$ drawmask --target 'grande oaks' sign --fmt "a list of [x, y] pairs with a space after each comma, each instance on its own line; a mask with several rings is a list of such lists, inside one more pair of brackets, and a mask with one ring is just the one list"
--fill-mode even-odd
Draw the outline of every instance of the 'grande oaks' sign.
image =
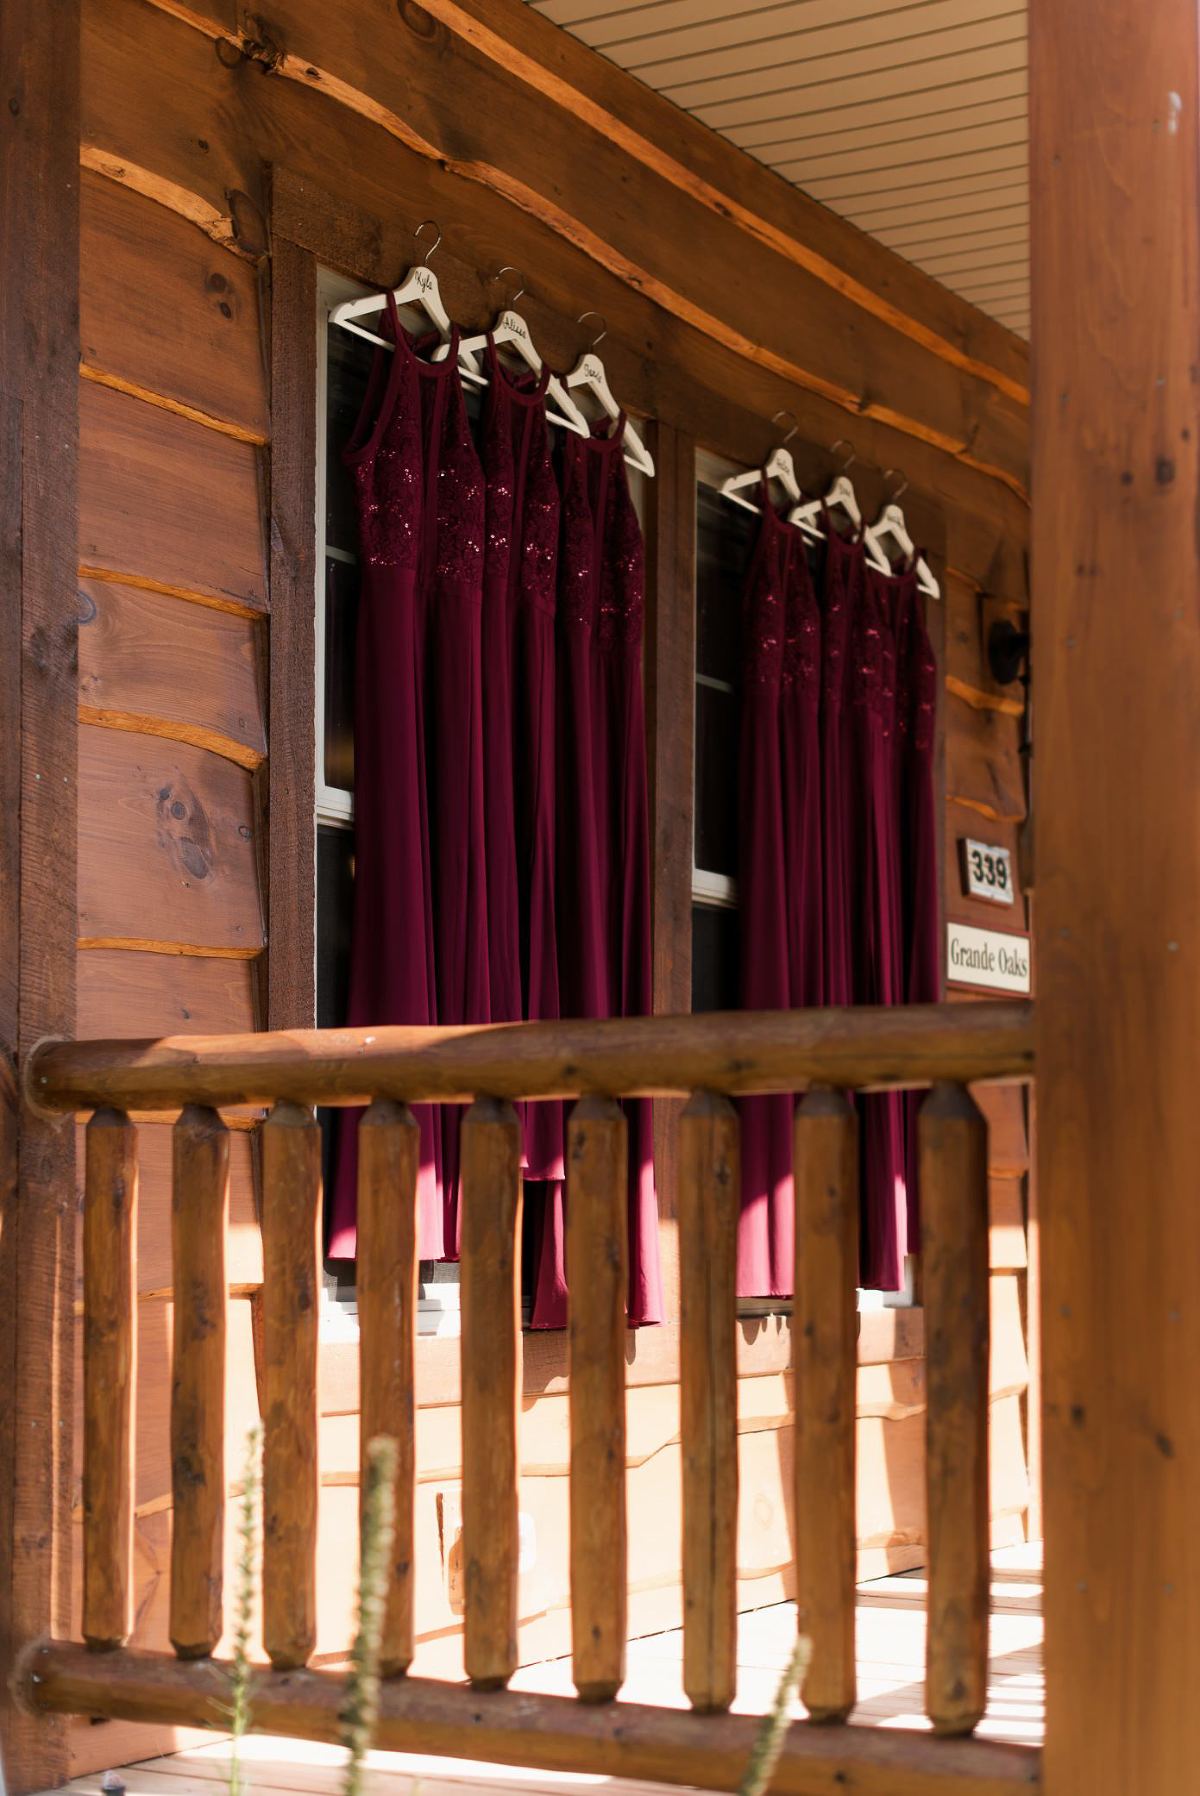
[[1029, 939], [1025, 936], [983, 929], [952, 921], [947, 923], [947, 981], [951, 983], [1024, 994], [1030, 993], [1031, 985]]

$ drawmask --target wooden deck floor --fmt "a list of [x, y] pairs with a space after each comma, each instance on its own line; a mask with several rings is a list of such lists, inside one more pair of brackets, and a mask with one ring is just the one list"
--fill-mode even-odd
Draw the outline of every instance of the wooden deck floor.
[[[1038, 1546], [1008, 1548], [994, 1554], [989, 1708], [979, 1736], [1014, 1743], [1041, 1744], [1043, 1729], [1041, 1555]], [[858, 1673], [860, 1701], [853, 1720], [862, 1724], [923, 1728], [924, 1578], [918, 1571], [862, 1585], [858, 1605]], [[632, 1796], [648, 1788], [596, 1775], [568, 1775], [409, 1754], [372, 1754], [371, 1796], [493, 1796], [502, 1791], [518, 1796], [583, 1796], [596, 1785], [608, 1786], [605, 1796]], [[265, 1796], [285, 1791], [307, 1796], [338, 1796], [344, 1754], [337, 1748], [261, 1736], [244, 1742], [243, 1754], [251, 1790]], [[794, 1608], [781, 1603], [742, 1616], [740, 1625], [738, 1711], [761, 1712], [770, 1705], [795, 1634]], [[227, 1774], [228, 1746], [219, 1742], [125, 1768], [120, 1774], [130, 1796], [219, 1796]], [[674, 1631], [633, 1641], [628, 1648], [628, 1679], [622, 1694], [628, 1700], [681, 1707], [681, 1635]], [[557, 1660], [522, 1669], [513, 1687], [553, 1693], [571, 1693], [569, 1660]], [[66, 1786], [78, 1796], [98, 1796], [102, 1780], [95, 1774]]]

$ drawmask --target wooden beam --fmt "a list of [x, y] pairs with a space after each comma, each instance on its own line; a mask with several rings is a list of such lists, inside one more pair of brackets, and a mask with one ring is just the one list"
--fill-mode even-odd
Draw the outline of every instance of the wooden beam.
[[269, 923], [266, 1017], [270, 1028], [310, 1027], [316, 1020], [314, 951], [316, 874], [315, 778], [314, 472], [316, 432], [316, 267], [311, 255], [282, 238], [275, 243], [271, 266], [270, 336], [271, 376], [269, 699], [270, 749], [263, 834], [267, 843], [267, 900]]
[[1033, 608], [1038, 689], [1037, 850], [1038, 1121], [1044, 1396], [1048, 1788], [1100, 1796], [1163, 1796], [1194, 1784], [1200, 1755], [1200, 1596], [1195, 1545], [1195, 1494], [1200, 1485], [1200, 1310], [1193, 1285], [1199, 1260], [1200, 1072], [1200, 634], [1197, 505], [1200, 498], [1200, 179], [1200, 25], [1195, 0], [1163, 0], [1135, 11], [1121, 0], [1035, 0], [1031, 7], [1033, 330], [1039, 374], [1034, 400]]
[[[732, 151], [731, 196], [689, 173], [676, 158], [625, 126], [620, 107], [577, 105], [573, 110], [486, 53], [478, 33], [430, 32], [405, 13], [396, 31], [372, 32], [365, 8], [315, 9], [305, 0], [277, 0], [267, 24], [253, 18], [233, 28], [225, 5], [210, 3], [170, 13], [262, 63], [267, 87], [294, 86], [326, 98], [325, 123], [337, 112], [354, 115], [452, 178], [462, 207], [475, 187], [485, 204], [503, 200], [587, 259], [589, 287], [603, 269], [704, 335], [857, 418], [879, 418], [911, 440], [924, 442], [1025, 496], [1027, 420], [1022, 400], [946, 360], [867, 308], [845, 327], [846, 296], [802, 263], [812, 254], [799, 238], [768, 228], [748, 231], [737, 196], [743, 158]], [[711, 273], [734, 259], [744, 274], [739, 289], [719, 288]], [[875, 245], [877, 300], [896, 259]], [[867, 296], [872, 287], [819, 260], [850, 291]], [[668, 142], [686, 116], [668, 106]]]
[[[698, 1715], [632, 1703], [586, 1704], [570, 1697], [478, 1690], [437, 1680], [409, 1677], [384, 1683], [374, 1744], [382, 1751], [409, 1751], [659, 1783], [683, 1783], [714, 1791], [735, 1790], [749, 1759], [761, 1721], [750, 1715]], [[1031, 1748], [872, 1727], [818, 1727], [796, 1722], [789, 1730], [770, 1786], [777, 1796], [837, 1796], [846, 1788], [861, 1796], [1026, 1796], [1039, 1788], [1039, 1753]], [[181, 1663], [167, 1656], [124, 1649], [100, 1656], [63, 1641], [41, 1646], [25, 1663], [22, 1686], [42, 1714], [62, 1711], [204, 1726], [220, 1725], [228, 1706], [229, 1666], [216, 1661]], [[251, 1710], [257, 1731], [337, 1742], [344, 1683], [340, 1672], [303, 1670], [286, 1674], [252, 1673]]]
[[[0, 90], [5, 115], [0, 145], [0, 523], [0, 1066], [0, 1451], [0, 1666], [27, 1641], [68, 1624], [75, 1227], [74, 1144], [71, 1128], [34, 1114], [19, 1098], [18, 1067], [38, 1039], [73, 1033], [75, 999], [77, 526], [79, 10], [76, 0], [45, 7], [36, 0], [0, 0]], [[5, 1680], [0, 1681], [0, 1755], [10, 1796], [59, 1784], [67, 1773], [66, 1731], [16, 1712]]]
[[522, 0], [428, 0], [424, 10], [535, 91], [545, 94], [572, 116], [614, 138], [630, 157], [721, 216], [732, 218], [747, 235], [771, 247], [847, 302], [880, 320], [961, 371], [984, 379], [1019, 403], [1028, 403], [1028, 349], [1018, 338], [914, 266], [783, 179], [628, 72], [558, 28]]
[[1032, 1004], [1018, 1000], [963, 1004], [756, 1012], [491, 1025], [308, 1030], [223, 1037], [170, 1037], [157, 1041], [106, 1041], [44, 1046], [34, 1058], [30, 1088], [41, 1106], [74, 1111], [104, 1104], [130, 1111], [169, 1109], [186, 1102], [221, 1106], [289, 1101], [300, 1104], [361, 1105], [377, 1095], [412, 1101], [470, 1102], [478, 1092], [509, 1099], [602, 1095], [671, 1096], [702, 1088], [733, 1094], [800, 1090], [814, 1082], [858, 1089], [884, 1089], [950, 1081], [1021, 1080], [1032, 1073]]

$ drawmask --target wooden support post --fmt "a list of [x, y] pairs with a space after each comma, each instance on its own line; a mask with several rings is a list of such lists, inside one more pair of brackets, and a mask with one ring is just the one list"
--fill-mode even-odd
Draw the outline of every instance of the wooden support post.
[[969, 1733], [984, 1714], [987, 1696], [990, 1535], [988, 1465], [989, 1286], [987, 1139], [986, 1121], [965, 1086], [937, 1085], [923, 1104], [919, 1116], [923, 1293], [926, 1319], [927, 1405], [926, 1471], [929, 1545], [925, 1707], [937, 1733]]
[[215, 1651], [223, 1630], [223, 1576], [225, 1503], [226, 1236], [228, 1223], [230, 1147], [228, 1130], [215, 1110], [189, 1105], [173, 1129], [172, 1250], [174, 1300], [171, 1411], [172, 1516], [169, 1633], [176, 1652], [183, 1658], [203, 1657]]
[[134, 1305], [137, 1210], [137, 1132], [124, 1113], [104, 1109], [95, 1113], [87, 1126], [83, 1243], [84, 1262], [83, 1637], [92, 1648], [111, 1648], [122, 1644], [130, 1632], [134, 1461], [134, 1401], [136, 1354]]
[[795, 1522], [798, 1629], [810, 1638], [812, 1655], [804, 1682], [803, 1699], [813, 1721], [844, 1721], [856, 1702], [856, 1556], [857, 1302], [859, 1215], [858, 1121], [846, 1094], [816, 1087], [798, 1104], [794, 1127], [795, 1211], [795, 1290], [793, 1340], [795, 1391]]
[[505, 1686], [517, 1666], [519, 1525], [518, 1520], [518, 1410], [521, 1380], [520, 1241], [521, 1198], [520, 1125], [511, 1103], [482, 1097], [469, 1108], [461, 1131], [462, 1479], [463, 1557], [465, 1572], [464, 1660], [467, 1677], [481, 1689]]
[[704, 1712], [727, 1710], [734, 1699], [737, 1676], [737, 1615], [736, 1592], [738, 1511], [736, 1235], [740, 1201], [739, 1121], [729, 1099], [701, 1090], [688, 1101], [680, 1120], [678, 1138], [678, 1202], [681, 1290], [680, 1376], [683, 1522], [682, 1573], [684, 1604], [683, 1683], [692, 1708]]
[[263, 1465], [263, 1634], [266, 1651], [276, 1669], [293, 1669], [306, 1663], [316, 1640], [316, 1539], [318, 1488], [317, 1437], [317, 1354], [319, 1279], [318, 1238], [321, 1189], [321, 1134], [312, 1111], [286, 1101], [276, 1104], [262, 1128], [263, 1336], [264, 1442]]
[[585, 1097], [576, 1105], [569, 1120], [567, 1150], [567, 1277], [569, 1293], [570, 1529], [570, 1574], [573, 1676], [578, 1695], [589, 1701], [610, 1701], [624, 1682], [627, 1596], [627, 1556], [625, 1390], [628, 1140], [626, 1118], [612, 1098]]
[[1200, 19], [1195, 0], [1161, 0], [1132, 10], [1123, 0], [1034, 0], [1030, 8], [1034, 390], [1033, 659], [1038, 724], [1034, 800], [1036, 834], [1037, 1156], [1041, 1243], [1047, 1666], [1045, 1780], [1050, 1795], [1161, 1796], [1195, 1786], [1200, 1758], [1200, 1591], [1196, 1547], [1200, 1454], [1200, 1311], [1195, 1282], [1200, 1259], [1200, 603], [1200, 279]]
[[57, 1787], [70, 1776], [66, 1722], [28, 1716], [16, 1707], [7, 1672], [30, 1641], [71, 1627], [76, 1210], [74, 1122], [53, 1122], [21, 1100], [22, 1073], [38, 1041], [74, 1034], [77, 932], [78, 483], [80, 0], [0, 0], [0, 195], [0, 806], [0, 1496], [0, 1755], [8, 1796]]
[[367, 1447], [375, 1437], [390, 1436], [396, 1447], [394, 1538], [380, 1648], [380, 1668], [385, 1677], [405, 1672], [413, 1657], [415, 1445], [414, 1345], [417, 1315], [417, 1187], [420, 1132], [409, 1108], [388, 1100], [376, 1100], [361, 1119], [358, 1137], [358, 1310], [360, 1333], [360, 1492], [366, 1492]]

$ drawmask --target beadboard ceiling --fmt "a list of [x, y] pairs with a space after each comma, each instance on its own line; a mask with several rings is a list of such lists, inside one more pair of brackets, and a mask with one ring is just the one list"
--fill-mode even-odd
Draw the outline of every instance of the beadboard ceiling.
[[774, 4], [738, 4], [736, 0], [530, 0], [537, 10], [1017, 333], [1029, 335], [1029, 234], [1026, 0], [775, 0]]

